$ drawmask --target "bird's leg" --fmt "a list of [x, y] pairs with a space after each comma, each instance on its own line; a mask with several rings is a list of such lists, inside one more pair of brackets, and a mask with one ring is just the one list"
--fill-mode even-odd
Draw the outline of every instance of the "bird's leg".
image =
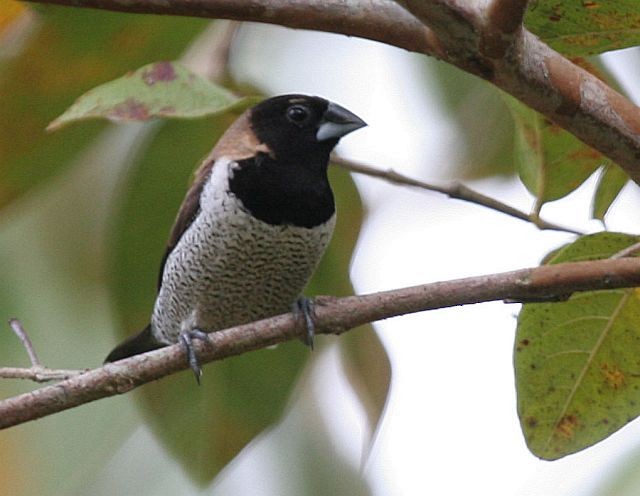
[[181, 332], [179, 336], [179, 341], [186, 353], [189, 365], [195, 376], [196, 380], [199, 386], [202, 375], [202, 370], [201, 368], [193, 346], [193, 340], [198, 339], [204, 341], [208, 341], [208, 334], [200, 329], [193, 329]]
[[312, 298], [301, 297], [296, 300], [293, 306], [293, 313], [297, 316], [302, 315], [306, 326], [306, 334], [302, 341], [313, 350], [314, 346], [315, 324], [313, 317], [314, 307], [314, 302]]

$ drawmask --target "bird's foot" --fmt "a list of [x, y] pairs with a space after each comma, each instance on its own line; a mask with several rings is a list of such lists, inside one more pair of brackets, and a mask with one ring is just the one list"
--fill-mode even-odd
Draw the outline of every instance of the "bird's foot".
[[200, 329], [192, 329], [192, 330], [180, 332], [179, 341], [186, 353], [189, 365], [195, 376], [196, 380], [199, 386], [202, 375], [202, 370], [193, 345], [193, 340], [196, 339], [204, 341], [208, 341], [208, 334]]
[[306, 334], [303, 339], [303, 342], [313, 350], [314, 347], [315, 325], [313, 314], [314, 310], [314, 300], [310, 298], [301, 297], [296, 300], [293, 306], [293, 313], [297, 316], [301, 315], [303, 316], [306, 328]]

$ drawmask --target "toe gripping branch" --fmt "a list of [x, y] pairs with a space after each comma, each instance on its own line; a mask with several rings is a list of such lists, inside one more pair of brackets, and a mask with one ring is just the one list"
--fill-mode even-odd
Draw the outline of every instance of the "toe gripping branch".
[[303, 339], [303, 342], [313, 350], [314, 349], [315, 323], [313, 316], [314, 308], [314, 302], [312, 298], [300, 297], [295, 301], [293, 308], [293, 312], [297, 317], [301, 315], [304, 319], [306, 330], [306, 334]]
[[193, 329], [189, 331], [183, 331], [179, 336], [179, 341], [185, 351], [189, 365], [195, 376], [196, 382], [200, 385], [202, 374], [202, 370], [193, 345], [193, 340], [196, 339], [203, 341], [208, 341], [208, 334], [200, 329]]

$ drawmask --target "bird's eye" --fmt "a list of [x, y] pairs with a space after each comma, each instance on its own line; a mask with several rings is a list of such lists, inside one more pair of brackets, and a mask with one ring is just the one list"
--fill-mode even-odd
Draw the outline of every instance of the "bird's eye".
[[310, 115], [309, 109], [304, 106], [300, 105], [293, 105], [287, 109], [287, 113], [286, 114], [288, 119], [292, 122], [296, 124], [302, 124], [307, 121]]

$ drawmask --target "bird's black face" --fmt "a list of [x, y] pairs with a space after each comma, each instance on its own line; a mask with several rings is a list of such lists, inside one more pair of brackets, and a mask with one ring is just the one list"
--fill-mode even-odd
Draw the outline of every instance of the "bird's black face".
[[333, 196], [327, 177], [329, 154], [342, 136], [365, 125], [361, 119], [338, 105], [321, 98], [301, 95], [285, 95], [266, 100], [252, 109], [249, 115], [251, 130], [261, 145], [254, 156], [239, 160], [238, 166], [229, 182], [230, 190], [254, 217], [272, 225], [294, 225], [299, 227], [312, 228], [324, 223], [331, 218], [335, 211]]
[[303, 95], [284, 95], [265, 100], [251, 110], [251, 126], [258, 139], [269, 147], [276, 159], [308, 157], [318, 154], [327, 156], [342, 136], [365, 125], [361, 119], [345, 109], [322, 98]]

